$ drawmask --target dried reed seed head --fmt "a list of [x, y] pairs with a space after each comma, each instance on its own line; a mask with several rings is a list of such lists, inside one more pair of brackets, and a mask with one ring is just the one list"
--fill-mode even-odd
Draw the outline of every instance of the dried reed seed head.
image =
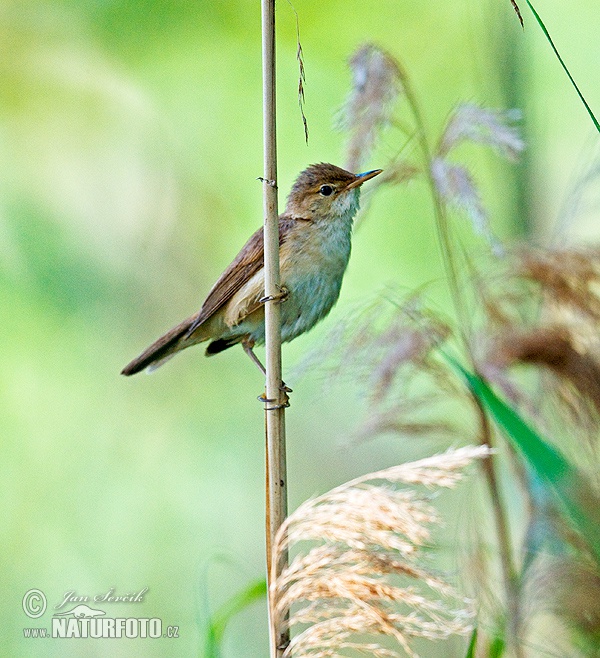
[[[452, 634], [465, 634], [470, 631], [473, 614], [467, 601], [460, 598], [447, 582], [418, 563], [418, 549], [430, 540], [429, 525], [440, 522], [430, 503], [414, 491], [392, 489], [391, 483], [406, 482], [428, 486], [453, 487], [462, 477], [464, 468], [474, 460], [488, 456], [491, 451], [487, 446], [468, 446], [418, 461], [362, 476], [300, 506], [287, 520], [278, 533], [275, 543], [273, 566], [290, 546], [306, 541], [319, 543], [298, 554], [277, 579], [273, 579], [269, 594], [276, 626], [284, 627], [286, 614], [294, 606], [298, 606], [289, 619], [289, 626], [310, 625], [294, 636], [284, 656], [346, 656], [346, 651], [357, 650], [376, 656], [417, 656], [409, 644], [412, 638], [442, 639]], [[398, 648], [390, 649], [380, 643], [383, 637], [396, 642]], [[374, 480], [388, 481], [385, 487], [364, 484]], [[374, 635], [379, 641], [370, 641]]]
[[585, 248], [573, 249], [537, 251], [530, 250], [521, 254], [520, 261], [520, 269], [521, 275], [539, 285], [543, 294], [542, 318], [545, 324], [562, 325], [568, 329], [572, 349], [586, 359], [579, 364], [588, 377], [593, 374], [594, 364], [600, 360], [600, 249]]
[[292, 515], [287, 534], [287, 544], [293, 544], [301, 541], [320, 540], [334, 542], [342, 542], [351, 548], [362, 549], [371, 543], [387, 550], [395, 550], [406, 555], [410, 554], [429, 540], [430, 536], [426, 524], [434, 523], [437, 519], [434, 509], [412, 491], [397, 491], [384, 487], [369, 486], [362, 488], [356, 486], [337, 491], [313, 501], [307, 501]]
[[353, 91], [363, 95], [363, 101], [368, 99], [374, 102], [379, 101], [378, 106], [392, 93], [397, 93], [397, 87], [403, 77], [402, 70], [398, 61], [389, 53], [375, 44], [369, 42], [359, 47], [351, 57], [349, 63], [353, 76]]
[[332, 568], [328, 568], [327, 572], [321, 571], [318, 577], [307, 579], [296, 580], [288, 586], [278, 608], [285, 612], [293, 602], [300, 600], [313, 602], [328, 599], [356, 600], [368, 604], [374, 599], [380, 604], [386, 602], [401, 602], [405, 605], [415, 608], [438, 611], [440, 607], [438, 603], [430, 601], [426, 598], [415, 594], [414, 588], [398, 587], [387, 583], [382, 579], [376, 576], [370, 577], [350, 571], [341, 571], [336, 574]]
[[488, 457], [495, 452], [486, 445], [480, 446], [467, 446], [455, 449], [450, 447], [446, 452], [416, 461], [403, 464], [358, 478], [349, 484], [378, 479], [387, 480], [391, 482], [399, 482], [422, 485], [429, 488], [436, 487], [452, 488], [464, 478], [464, 471], [474, 460]]
[[437, 381], [443, 381], [443, 375], [430, 357], [431, 352], [450, 336], [450, 328], [442, 320], [423, 308], [421, 295], [401, 296], [393, 290], [388, 290], [383, 293], [379, 292], [369, 304], [362, 304], [351, 309], [322, 340], [319, 347], [311, 353], [299, 367], [300, 372], [317, 369], [333, 378], [351, 375], [354, 381], [362, 382], [368, 398], [372, 403], [382, 403], [393, 394], [394, 401], [398, 400], [396, 383], [402, 372], [402, 381], [404, 386], [412, 373], [429, 371], [435, 375]]
[[[383, 574], [408, 576], [413, 578], [430, 577], [426, 572], [415, 564], [410, 564], [404, 559], [399, 559], [395, 553], [383, 550], [372, 551], [367, 547], [362, 549], [346, 548], [340, 547], [339, 542], [322, 544], [313, 547], [306, 553], [299, 553], [288, 566], [285, 573], [281, 578], [280, 585], [283, 589], [290, 583], [296, 580], [299, 573], [303, 578], [318, 577], [324, 567], [334, 567], [346, 573], [353, 573], [363, 575], [368, 575], [374, 572]], [[433, 578], [432, 583], [441, 590], [445, 585], [439, 579]]]
[[525, 146], [517, 128], [513, 124], [521, 119], [521, 113], [517, 110], [501, 110], [486, 108], [473, 104], [463, 104], [457, 108], [448, 121], [439, 143], [438, 150], [439, 156], [446, 157], [452, 150], [465, 141], [482, 144], [491, 147], [501, 155], [511, 160], [516, 160]]
[[512, 124], [521, 116], [515, 110], [503, 111], [486, 108], [471, 104], [465, 104], [458, 107], [450, 117], [441, 137], [436, 153], [431, 162], [431, 174], [438, 193], [445, 203], [466, 215], [471, 222], [475, 231], [487, 239], [493, 252], [498, 256], [505, 255], [502, 246], [492, 233], [487, 212], [485, 208], [471, 172], [465, 166], [452, 163], [448, 158], [450, 152], [462, 143], [467, 141], [488, 146], [510, 160], [516, 160], [524, 145], [517, 130]]
[[513, 330], [507, 332], [496, 341], [496, 352], [493, 356], [493, 362], [506, 366], [516, 362], [544, 365], [557, 370], [564, 368], [573, 357], [574, 350], [572, 345], [570, 332], [563, 326], [539, 327], [529, 331], [519, 331]]
[[[295, 656], [334, 655], [347, 656], [342, 651], [352, 648], [372, 655], [417, 656], [410, 646], [411, 639], [419, 637], [431, 640], [445, 639], [454, 634], [464, 635], [472, 629], [472, 612], [463, 609], [450, 611], [446, 603], [432, 601], [415, 595], [408, 590], [402, 590], [395, 595], [404, 597], [406, 612], [395, 612], [393, 606], [375, 600], [366, 604], [359, 600], [336, 597], [328, 598], [326, 606], [312, 603], [294, 613], [290, 620], [290, 624], [309, 624], [311, 625], [293, 638], [286, 655]], [[380, 644], [367, 641], [368, 636], [386, 637], [397, 642], [398, 649], [386, 649]], [[347, 594], [345, 588], [341, 594]]]
[[388, 53], [374, 44], [366, 44], [358, 49], [351, 58], [349, 63], [352, 74], [352, 89], [340, 115], [340, 127], [350, 133], [346, 163], [350, 170], [357, 171], [367, 159], [374, 146], [378, 131], [389, 124], [394, 105], [400, 93], [402, 85], [402, 73], [399, 63]]
[[[307, 628], [294, 637], [286, 655], [329, 655], [325, 651], [334, 651], [334, 655], [347, 655], [341, 651], [351, 648], [369, 652], [369, 655], [417, 656], [410, 646], [411, 639], [419, 637], [434, 640], [445, 639], [451, 635], [468, 633], [472, 627], [472, 612], [466, 608], [454, 609], [450, 608], [447, 601], [437, 601], [418, 595], [410, 588], [382, 587], [381, 583], [362, 582], [358, 579], [348, 580], [343, 577], [337, 578], [326, 577], [320, 584], [320, 597], [294, 612], [289, 625], [310, 624]], [[372, 636], [386, 637], [397, 642], [398, 650], [386, 649], [380, 644], [367, 641]], [[404, 611], [399, 611], [396, 604], [401, 600]]]
[[476, 233], [482, 235], [489, 243], [495, 253], [500, 256], [504, 253], [499, 242], [492, 233], [488, 216], [472, 176], [466, 167], [452, 163], [441, 157], [435, 157], [431, 163], [431, 172], [438, 193], [445, 203], [459, 211], [463, 212], [471, 222]]
[[540, 327], [527, 332], [509, 332], [499, 339], [494, 356], [490, 360], [501, 365], [508, 365], [517, 362], [546, 367], [556, 375], [570, 382], [582, 397], [590, 400], [598, 412], [600, 412], [600, 363], [591, 353], [582, 353], [576, 344], [569, 329], [563, 326]]
[[387, 649], [376, 643], [370, 643], [349, 640], [355, 635], [388, 635], [394, 637], [400, 645], [409, 656], [416, 656], [410, 647], [406, 638], [386, 622], [385, 614], [381, 613], [377, 614], [374, 609], [365, 610], [359, 606], [349, 606], [345, 609], [336, 609], [337, 615], [331, 619], [312, 618], [311, 616], [304, 617], [298, 614], [297, 618], [312, 624], [304, 631], [295, 637], [294, 636], [283, 657], [299, 656], [317, 658], [334, 656], [342, 658], [346, 658], [347, 654], [342, 652], [349, 650], [354, 650], [378, 657], [400, 658], [402, 654], [397, 651]]
[[382, 550], [381, 546], [373, 548], [369, 546], [362, 549], [345, 548], [338, 543], [329, 543], [312, 547], [308, 553], [301, 553], [297, 555], [282, 575], [278, 584], [279, 590], [284, 593], [279, 602], [280, 609], [288, 606], [289, 587], [300, 580], [305, 588], [313, 580], [327, 578], [334, 572], [351, 577], [395, 576], [419, 580], [432, 589], [446, 596], [455, 596], [454, 590], [437, 575], [432, 574], [405, 555], [400, 558], [392, 551]]
[[[506, 367], [514, 363], [524, 363], [542, 368], [550, 374], [542, 380], [554, 403], [563, 413], [564, 421], [576, 426], [581, 439], [587, 438], [593, 455], [596, 449], [600, 407], [600, 248], [537, 249], [527, 248], [516, 252], [511, 260], [511, 269], [504, 276], [506, 282], [497, 290], [485, 291], [484, 296], [492, 309], [502, 309], [500, 315], [494, 311], [487, 319], [495, 326], [493, 339], [481, 340], [485, 346], [479, 359], [481, 372], [497, 384], [512, 401], [543, 423], [539, 404], [534, 404], [507, 375]], [[526, 328], [526, 319], [534, 313], [540, 316], [539, 326]], [[554, 416], [554, 422], [564, 422], [560, 414]]]
[[519, 267], [520, 273], [523, 277], [536, 282], [553, 302], [572, 307], [584, 315], [597, 321], [600, 320], [600, 249], [570, 249], [566, 250], [540, 251], [528, 250], [521, 253]]

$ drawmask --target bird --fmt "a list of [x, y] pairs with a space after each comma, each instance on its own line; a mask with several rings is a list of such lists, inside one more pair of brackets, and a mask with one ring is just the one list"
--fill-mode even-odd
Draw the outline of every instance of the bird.
[[[344, 275], [350, 258], [353, 220], [359, 208], [360, 189], [363, 184], [381, 173], [381, 168], [355, 174], [332, 164], [321, 163], [311, 165], [299, 174], [289, 193], [284, 211], [279, 217], [279, 246], [280, 268], [281, 342], [288, 342], [308, 331], [328, 314], [338, 300]], [[252, 348], [265, 343], [265, 318], [264, 305], [267, 300], [264, 290], [264, 243], [263, 228], [259, 228], [249, 239], [209, 292], [199, 311], [184, 320], [159, 338], [122, 369], [122, 375], [130, 376], [144, 370], [153, 371], [185, 348], [208, 341], [205, 356], [213, 356], [239, 343], [264, 375], [265, 369]]]

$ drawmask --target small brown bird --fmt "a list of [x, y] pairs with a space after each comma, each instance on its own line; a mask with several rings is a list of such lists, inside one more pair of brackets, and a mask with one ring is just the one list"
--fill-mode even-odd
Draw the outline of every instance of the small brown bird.
[[[299, 175], [288, 197], [284, 213], [279, 218], [280, 271], [282, 292], [281, 323], [282, 342], [289, 341], [307, 331], [328, 314], [339, 297], [342, 281], [350, 257], [352, 224], [359, 206], [360, 185], [379, 174], [383, 170], [373, 170], [357, 175], [330, 164], [321, 163], [310, 166]], [[264, 344], [265, 337], [264, 298], [263, 228], [254, 233], [213, 287], [199, 311], [166, 333], [123, 369], [122, 374], [132, 375], [147, 368], [152, 370], [160, 366], [178, 352], [197, 343], [210, 341], [205, 354], [211, 356], [239, 343], [264, 373], [264, 368], [252, 350], [255, 344]]]

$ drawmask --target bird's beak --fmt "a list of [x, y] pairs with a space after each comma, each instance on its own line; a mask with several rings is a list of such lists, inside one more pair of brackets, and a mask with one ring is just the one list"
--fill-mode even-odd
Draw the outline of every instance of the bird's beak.
[[384, 170], [377, 169], [358, 174], [357, 173], [355, 180], [351, 182], [347, 185], [345, 189], [348, 190], [361, 186], [366, 181], [371, 179], [380, 174]]

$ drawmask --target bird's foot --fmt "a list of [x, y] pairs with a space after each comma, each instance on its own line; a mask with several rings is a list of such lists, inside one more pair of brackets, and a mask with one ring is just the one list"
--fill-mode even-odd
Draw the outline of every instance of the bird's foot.
[[290, 407], [289, 397], [284, 393], [283, 397], [283, 401], [267, 398], [265, 394], [258, 396], [257, 400], [264, 404], [268, 404], [272, 405], [264, 408], [267, 411], [276, 410]]
[[290, 407], [290, 402], [289, 397], [287, 394], [292, 392], [292, 389], [286, 386], [283, 380], [279, 388], [282, 394], [279, 399], [271, 399], [266, 397], [266, 392], [256, 398], [263, 404], [269, 404], [273, 406], [265, 407], [267, 411]]
[[274, 295], [270, 295], [262, 297], [259, 301], [261, 303], [265, 303], [271, 301], [275, 301], [279, 303], [282, 303], [288, 299], [289, 295], [289, 290], [284, 286], [277, 286], [279, 292]]

